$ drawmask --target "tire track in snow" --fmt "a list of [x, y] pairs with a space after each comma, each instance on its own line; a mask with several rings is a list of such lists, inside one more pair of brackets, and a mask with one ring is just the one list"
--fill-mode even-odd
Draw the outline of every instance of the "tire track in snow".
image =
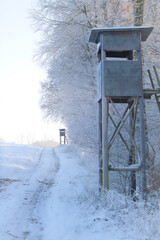
[[[29, 209], [29, 215], [27, 231], [23, 233], [24, 235], [24, 240], [34, 240], [32, 239], [42, 240], [42, 236], [43, 226], [40, 219], [43, 211], [43, 206], [51, 191], [51, 188], [54, 187], [56, 174], [59, 170], [60, 166], [59, 160], [55, 153], [54, 149], [50, 149], [44, 148], [40, 157], [40, 159], [35, 171], [41, 173], [41, 169], [39, 168], [43, 168], [43, 172], [42, 175], [38, 173], [38, 178], [36, 178], [36, 189], [32, 195], [29, 198], [27, 205]], [[43, 167], [46, 162], [47, 166]], [[34, 179], [36, 175], [36, 172], [33, 178]], [[30, 183], [31, 185], [33, 180], [31, 180]]]

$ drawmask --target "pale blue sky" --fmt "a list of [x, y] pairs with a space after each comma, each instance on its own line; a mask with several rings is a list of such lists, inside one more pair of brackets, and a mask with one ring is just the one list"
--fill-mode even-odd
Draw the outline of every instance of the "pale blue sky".
[[39, 83], [45, 76], [45, 72], [39, 67], [38, 63], [33, 63], [33, 56], [36, 45], [36, 41], [38, 40], [39, 36], [33, 32], [31, 25], [31, 21], [29, 18], [28, 9], [32, 8], [36, 2], [36, 0], [1, 0], [0, 3], [0, 73], [0, 138], [4, 138], [9, 141], [17, 141], [22, 137], [26, 139], [32, 138], [34, 140], [38, 138], [51, 137], [52, 133], [58, 137], [58, 129], [54, 130], [54, 126], [49, 126], [41, 121], [41, 112], [39, 108]]

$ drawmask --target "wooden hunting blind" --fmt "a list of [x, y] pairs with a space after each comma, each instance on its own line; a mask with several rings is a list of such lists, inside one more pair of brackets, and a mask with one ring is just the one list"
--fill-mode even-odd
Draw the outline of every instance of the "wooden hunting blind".
[[64, 129], [59, 129], [60, 133], [60, 144], [63, 144], [61, 143], [66, 144], [66, 130]]
[[[131, 177], [132, 181], [131, 186], [132, 195], [136, 188], [135, 172], [141, 169], [142, 177], [142, 187], [141, 187], [143, 198], [146, 191], [145, 187], [146, 183], [145, 170], [145, 140], [144, 117], [143, 101], [144, 95], [142, 76], [142, 61], [141, 42], [147, 39], [153, 28], [151, 27], [123, 27], [119, 28], [95, 28], [91, 30], [89, 41], [97, 44], [97, 90], [98, 112], [98, 125], [99, 153], [99, 185], [105, 189], [109, 189], [109, 171], [127, 171], [131, 172]], [[121, 166], [115, 166], [113, 162], [111, 165], [109, 158], [109, 151], [113, 144], [117, 136], [119, 136], [129, 153], [128, 162], [128, 166], [125, 167]], [[137, 110], [139, 106], [140, 124], [140, 148], [136, 143], [134, 133], [136, 122]], [[125, 123], [129, 117], [130, 124], [129, 128], [125, 130], [129, 132], [130, 140], [129, 144], [122, 135], [120, 130], [127, 124]], [[112, 105], [112, 107], [119, 118], [119, 122], [115, 123], [112, 115], [109, 111], [109, 105]], [[109, 135], [109, 119], [115, 128], [115, 130], [110, 138]], [[116, 104], [126, 106], [123, 115]], [[138, 160], [134, 159], [133, 149], [136, 149], [139, 155]]]

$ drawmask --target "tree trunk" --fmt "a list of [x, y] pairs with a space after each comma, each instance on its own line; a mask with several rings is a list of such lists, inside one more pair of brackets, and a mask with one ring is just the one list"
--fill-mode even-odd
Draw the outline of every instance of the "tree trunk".
[[144, 13], [144, 0], [135, 0], [133, 1], [134, 9], [134, 26], [141, 26], [143, 25]]
[[[134, 26], [142, 26], [144, 21], [144, 0], [133, 0], [134, 16]], [[148, 134], [147, 117], [146, 114], [146, 107], [144, 103], [144, 111], [145, 127], [145, 148], [146, 158], [146, 162], [147, 162], [149, 158], [149, 155]], [[142, 50], [142, 62], [143, 60], [143, 48]]]

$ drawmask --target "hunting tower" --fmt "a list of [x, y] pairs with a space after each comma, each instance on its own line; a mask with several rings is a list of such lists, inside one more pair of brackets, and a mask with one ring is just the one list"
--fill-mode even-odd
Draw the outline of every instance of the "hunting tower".
[[66, 130], [64, 129], [59, 129], [60, 133], [60, 144], [66, 144], [67, 142], [66, 134]]
[[[130, 172], [131, 184], [131, 194], [133, 194], [136, 188], [136, 171], [141, 171], [142, 181], [141, 188], [143, 199], [146, 191], [145, 154], [145, 142], [144, 111], [143, 102], [144, 96], [142, 76], [142, 61], [141, 42], [147, 39], [153, 28], [151, 27], [123, 27], [121, 28], [95, 28], [91, 30], [89, 41], [97, 44], [97, 55], [98, 59], [97, 66], [97, 84], [98, 88], [97, 92], [98, 112], [98, 131], [99, 153], [99, 180], [100, 188], [109, 189], [109, 171]], [[115, 166], [114, 162], [111, 164], [109, 155], [110, 149], [114, 143], [117, 136], [122, 140], [122, 143], [128, 152], [128, 162], [126, 166]], [[137, 112], [139, 112], [140, 145], [139, 147], [135, 140], [135, 132]], [[124, 127], [129, 136], [129, 143], [125, 138], [121, 132]], [[114, 120], [114, 116], [110, 112], [110, 105], [119, 119], [118, 123]], [[111, 135], [109, 133], [109, 127], [110, 121], [115, 128]], [[126, 126], [127, 118], [130, 125]], [[122, 114], [122, 105], [123, 104], [124, 111]], [[135, 156], [135, 150], [137, 153], [137, 160]]]

